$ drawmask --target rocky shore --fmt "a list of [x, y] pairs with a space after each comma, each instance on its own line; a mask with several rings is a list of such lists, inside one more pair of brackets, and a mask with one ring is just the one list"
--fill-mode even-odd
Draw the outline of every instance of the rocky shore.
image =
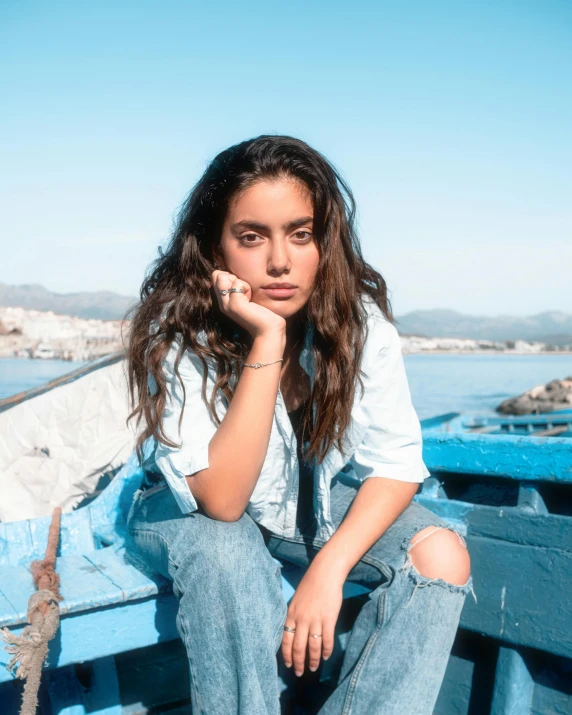
[[82, 362], [96, 359], [104, 355], [124, 349], [122, 335], [126, 335], [128, 325], [127, 321], [87, 319], [58, 314], [51, 311], [26, 310], [20, 307], [0, 307], [0, 357], [43, 359], [57, 359]]
[[521, 354], [572, 354], [572, 345], [557, 346], [542, 342], [530, 342], [523, 340], [514, 340], [498, 341], [469, 339], [445, 337], [426, 337], [406, 335], [400, 335], [403, 354], [416, 353], [431, 353], [438, 354], [447, 353], [488, 354], [492, 353]]
[[562, 380], [556, 379], [544, 385], [537, 385], [519, 396], [505, 400], [497, 406], [496, 411], [505, 414], [519, 415], [544, 413], [561, 410], [572, 409], [572, 375]]

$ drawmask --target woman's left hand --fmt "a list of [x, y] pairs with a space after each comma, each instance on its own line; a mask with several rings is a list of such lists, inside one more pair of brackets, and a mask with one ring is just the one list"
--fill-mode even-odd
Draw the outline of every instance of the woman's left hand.
[[[297, 676], [304, 672], [306, 653], [309, 652], [309, 669], [315, 671], [320, 663], [320, 657], [327, 659], [334, 650], [334, 632], [343, 600], [343, 591], [344, 579], [327, 563], [315, 558], [306, 571], [289, 604], [285, 625], [296, 629], [295, 634], [284, 630], [282, 642], [282, 653], [285, 665], [289, 667], [293, 664]], [[318, 639], [309, 634], [322, 634]]]

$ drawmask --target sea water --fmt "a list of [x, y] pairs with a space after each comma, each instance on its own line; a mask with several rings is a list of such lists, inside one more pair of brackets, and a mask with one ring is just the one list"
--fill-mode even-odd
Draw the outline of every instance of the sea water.
[[[494, 408], [503, 400], [520, 394], [538, 384], [544, 384], [554, 379], [563, 379], [572, 375], [572, 354], [519, 355], [504, 354], [462, 354], [452, 353], [428, 354], [404, 354], [404, 361], [414, 405], [420, 420], [453, 411], [486, 415], [495, 415]], [[57, 360], [0, 358], [0, 399], [43, 384], [74, 370], [88, 363]]]
[[76, 362], [54, 359], [1, 358], [0, 359], [0, 399], [11, 396], [28, 389], [37, 387], [74, 370], [88, 362]]

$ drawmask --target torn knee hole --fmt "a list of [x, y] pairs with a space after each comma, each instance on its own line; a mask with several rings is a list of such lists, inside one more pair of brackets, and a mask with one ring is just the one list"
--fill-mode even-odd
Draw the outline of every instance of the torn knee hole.
[[470, 578], [470, 559], [464, 538], [457, 532], [450, 527], [430, 526], [416, 533], [411, 539], [408, 546], [406, 566], [413, 566], [420, 575], [432, 579], [440, 579], [454, 586], [465, 586]]

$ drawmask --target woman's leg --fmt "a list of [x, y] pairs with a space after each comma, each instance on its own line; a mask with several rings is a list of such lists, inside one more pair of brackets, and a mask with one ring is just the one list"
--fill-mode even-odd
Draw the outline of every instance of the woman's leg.
[[[352, 627], [345, 651], [337, 687], [319, 711], [319, 715], [360, 715], [365, 712], [380, 715], [431, 715], [441, 686], [466, 595], [472, 588], [472, 575], [462, 586], [423, 575], [415, 565], [423, 561], [415, 556], [422, 549], [411, 542], [430, 544], [434, 533], [454, 530], [436, 515], [416, 502], [412, 502], [353, 568], [346, 580], [372, 588]], [[270, 552], [277, 557], [301, 565], [321, 548], [322, 543], [314, 539], [314, 549], [304, 541], [304, 534], [300, 534], [291, 540], [274, 535], [267, 541]], [[339, 527], [357, 492], [357, 488], [335, 479], [331, 491], [331, 509], [333, 522]], [[457, 533], [452, 540], [464, 545], [463, 537]]]
[[280, 715], [276, 652], [280, 646], [287, 608], [282, 592], [280, 567], [269, 554], [258, 526], [246, 512], [236, 523], [211, 519], [201, 510], [183, 516], [168, 487], [146, 497], [144, 492], [136, 493], [128, 518], [129, 539], [128, 550], [136, 564], [142, 561], [145, 569], [159, 573], [173, 581], [173, 591], [179, 601], [177, 627], [186, 648], [190, 670], [192, 710], [197, 715], [233, 714], [246, 715]]

